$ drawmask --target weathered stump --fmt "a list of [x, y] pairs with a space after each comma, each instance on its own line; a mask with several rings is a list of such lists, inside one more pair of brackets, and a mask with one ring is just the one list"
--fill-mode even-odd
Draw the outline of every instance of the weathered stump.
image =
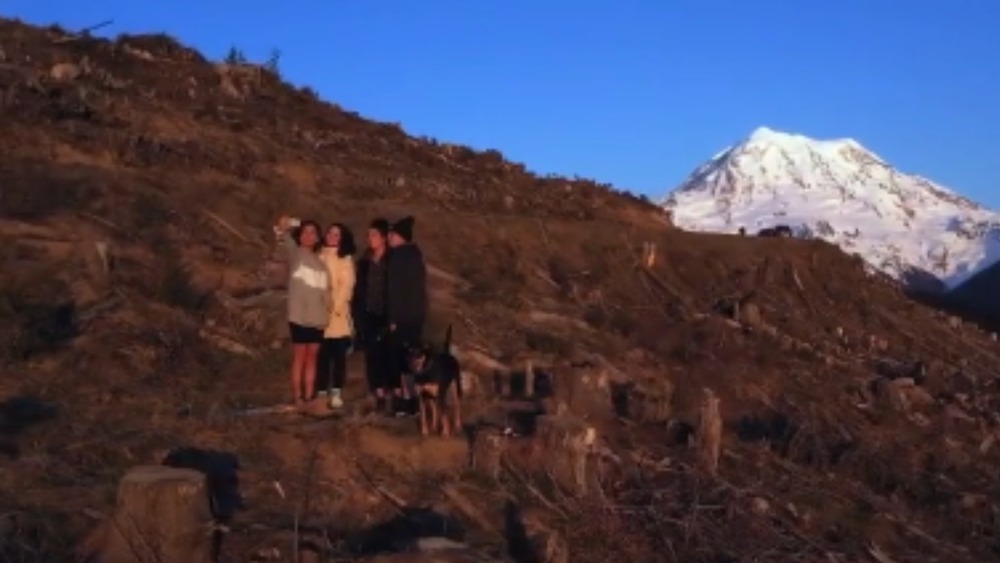
[[722, 428], [723, 428], [718, 398], [712, 390], [707, 388], [703, 390], [704, 395], [700, 409], [699, 422], [696, 434], [696, 442], [698, 462], [701, 469], [711, 476], [715, 476], [718, 471], [719, 458], [721, 453]]
[[141, 466], [133, 469], [123, 477], [119, 485], [116, 509], [109, 523], [105, 545], [98, 559], [102, 563], [211, 563], [213, 559], [213, 536], [211, 532], [212, 516], [205, 475], [195, 470], [158, 466]]
[[581, 496], [593, 491], [597, 480], [597, 461], [594, 451], [597, 441], [597, 430], [585, 422], [571, 417], [561, 416], [542, 416], [537, 419], [535, 435], [528, 441], [526, 458], [531, 469], [536, 472], [547, 471], [560, 486]]
[[665, 423], [671, 420], [673, 412], [672, 405], [673, 389], [668, 381], [663, 380], [652, 384], [645, 385], [631, 382], [623, 384], [612, 382], [611, 387], [611, 401], [615, 414], [620, 417], [638, 421], [653, 423]]
[[593, 415], [602, 414], [608, 416], [614, 416], [610, 393], [612, 378], [608, 371], [600, 366], [588, 365], [581, 367], [569, 366], [563, 367], [555, 376], [554, 385], [554, 409], [548, 412], [562, 415], [568, 412], [577, 413], [587, 413]]
[[471, 468], [495, 479], [499, 477], [503, 457], [506, 450], [508, 438], [496, 432], [480, 429], [476, 433], [470, 446], [470, 464]]
[[594, 452], [597, 441], [596, 429], [585, 422], [568, 416], [552, 416], [544, 415], [536, 417], [533, 432], [527, 436], [511, 438], [495, 432], [480, 430], [471, 445], [470, 464], [476, 470], [494, 478], [498, 478], [506, 463], [513, 468], [540, 475], [548, 474], [563, 488], [581, 496], [592, 491], [597, 481], [597, 457]]

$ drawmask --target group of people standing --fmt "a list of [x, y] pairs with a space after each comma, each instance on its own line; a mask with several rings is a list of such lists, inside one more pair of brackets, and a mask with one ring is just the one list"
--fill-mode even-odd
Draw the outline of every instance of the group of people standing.
[[406, 380], [406, 354], [409, 347], [420, 345], [428, 310], [426, 268], [421, 250], [413, 241], [414, 217], [405, 217], [392, 223], [381, 217], [370, 222], [367, 232], [367, 247], [359, 259], [352, 231], [343, 224], [336, 222], [323, 231], [317, 222], [283, 216], [274, 229], [287, 250], [289, 271], [288, 294], [288, 318], [292, 347], [291, 380], [294, 406], [298, 407], [318, 396], [327, 396], [332, 409], [344, 406], [342, 393], [347, 373], [347, 358], [351, 350], [364, 350], [367, 385], [378, 410], [394, 415], [417, 414], [417, 403]]

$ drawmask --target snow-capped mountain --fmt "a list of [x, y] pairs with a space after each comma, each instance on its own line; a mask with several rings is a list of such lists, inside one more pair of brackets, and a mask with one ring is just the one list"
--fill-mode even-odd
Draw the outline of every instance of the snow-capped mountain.
[[823, 141], [760, 127], [746, 140], [725, 150], [700, 167], [665, 199], [662, 205], [671, 210], [676, 226], [689, 230], [733, 233], [743, 226], [750, 234], [761, 228], [783, 224], [790, 226], [797, 235], [822, 238], [864, 258], [870, 265], [897, 279], [910, 281], [930, 273], [949, 290], [1000, 259], [1000, 215], [922, 177], [902, 173], [851, 138]]

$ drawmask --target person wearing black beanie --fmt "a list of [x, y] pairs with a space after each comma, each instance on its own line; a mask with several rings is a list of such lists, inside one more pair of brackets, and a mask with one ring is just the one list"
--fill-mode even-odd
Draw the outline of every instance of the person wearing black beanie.
[[[411, 216], [407, 216], [397, 221], [390, 225], [388, 230], [390, 235], [390, 245], [397, 247], [413, 241], [413, 231], [415, 223], [415, 218]], [[391, 239], [395, 237], [401, 239], [394, 243]]]
[[410, 396], [410, 385], [404, 385], [403, 376], [407, 370], [405, 358], [408, 349], [422, 345], [422, 334], [428, 311], [428, 300], [426, 278], [426, 266], [421, 250], [413, 241], [414, 217], [407, 216], [391, 224], [389, 228], [388, 242], [390, 247], [387, 269], [388, 280], [386, 310], [393, 350], [392, 368], [398, 372], [399, 393], [406, 401], [401, 410], [408, 414], [415, 414], [417, 410], [416, 398]]

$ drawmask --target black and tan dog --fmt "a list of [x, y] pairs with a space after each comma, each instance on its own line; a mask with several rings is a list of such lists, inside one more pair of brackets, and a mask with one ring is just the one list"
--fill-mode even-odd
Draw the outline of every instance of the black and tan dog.
[[411, 348], [408, 355], [408, 367], [413, 379], [419, 401], [420, 411], [421, 432], [425, 435], [438, 431], [439, 425], [441, 434], [447, 437], [460, 428], [462, 422], [461, 417], [461, 366], [450, 350], [452, 329], [449, 324], [446, 334], [444, 345], [440, 351], [436, 351], [430, 346], [425, 345]]

